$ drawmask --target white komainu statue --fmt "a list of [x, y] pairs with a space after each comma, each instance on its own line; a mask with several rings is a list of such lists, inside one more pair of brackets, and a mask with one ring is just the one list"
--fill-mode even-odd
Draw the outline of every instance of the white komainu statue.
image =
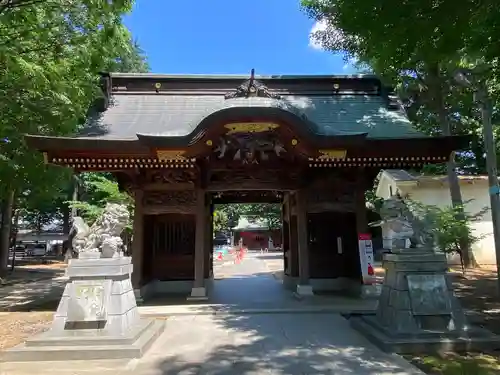
[[371, 226], [382, 226], [383, 237], [390, 241], [390, 245], [384, 247], [390, 249], [397, 247], [407, 248], [411, 247], [432, 249], [434, 240], [433, 236], [428, 227], [426, 220], [422, 220], [416, 217], [402, 198], [398, 195], [394, 195], [384, 201], [380, 210], [381, 221], [368, 224]]
[[101, 258], [109, 258], [121, 256], [122, 254], [121, 250], [124, 245], [120, 236], [128, 223], [130, 218], [128, 208], [124, 205], [112, 203], [108, 203], [103, 212], [90, 228], [81, 217], [75, 217], [73, 221], [73, 225], [71, 233], [73, 251], [76, 253], [93, 252], [101, 252]]

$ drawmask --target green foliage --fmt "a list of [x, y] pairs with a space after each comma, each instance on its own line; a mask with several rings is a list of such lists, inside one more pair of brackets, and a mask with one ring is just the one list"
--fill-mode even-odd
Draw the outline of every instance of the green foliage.
[[213, 226], [214, 236], [216, 232], [223, 232], [228, 230], [229, 226], [228, 218], [227, 213], [223, 210], [214, 210], [213, 217]]
[[233, 227], [237, 226], [239, 218], [242, 216], [245, 209], [244, 204], [224, 204], [215, 206], [214, 215], [218, 215], [220, 221], [218, 221], [219, 230], [226, 230]]
[[263, 220], [266, 224], [270, 230], [281, 228], [282, 224], [281, 211], [281, 204], [263, 203], [258, 204], [249, 204], [244, 206], [243, 215], [251, 221]]
[[[405, 201], [415, 215], [423, 220], [434, 235], [436, 246], [442, 251], [446, 253], [457, 253], [462, 257], [461, 243], [465, 241], [471, 246], [475, 243], [483, 238], [483, 236], [477, 236], [474, 232], [471, 226], [472, 223], [480, 220], [489, 209], [487, 207], [474, 214], [467, 213], [465, 205], [473, 200], [469, 200], [464, 203], [464, 207], [459, 207], [447, 206], [442, 208], [432, 205], [426, 205], [409, 199]], [[464, 218], [460, 220], [457, 219], [457, 213], [461, 208], [465, 213]]]
[[0, 104], [2, 115], [0, 119], [0, 200], [12, 190], [18, 191], [16, 206], [22, 219], [35, 229], [56, 219], [67, 218], [67, 201], [72, 189], [71, 172], [67, 169], [44, 164], [42, 155], [27, 148], [23, 137], [25, 133], [48, 135], [71, 135], [81, 127], [94, 100], [101, 95], [98, 83], [100, 71], [147, 72], [149, 68], [143, 52], [122, 23], [120, 18], [132, 8], [133, 0], [100, 1], [90, 0], [61, 1], [57, 0], [36, 1], [25, 0], [0, 1], [0, 94], [3, 98]]
[[80, 182], [80, 187], [82, 191], [81, 200], [69, 202], [71, 207], [77, 209], [80, 216], [84, 217], [89, 224], [94, 222], [98, 216], [102, 213], [104, 208], [107, 203], [117, 203], [127, 205], [131, 214], [130, 217], [133, 217], [133, 199], [127, 194], [119, 190], [118, 183], [111, 179], [110, 175], [95, 173], [86, 173], [81, 175]]
[[365, 201], [369, 204], [369, 208], [374, 211], [377, 212], [379, 211], [381, 207], [383, 202], [383, 198], [376, 196], [376, 190], [379, 182], [379, 178], [377, 176], [374, 181], [373, 185], [371, 189], [365, 191]]
[[[388, 85], [395, 87], [412, 121], [422, 132], [430, 135], [443, 134], [466, 134], [479, 136], [470, 146], [470, 152], [458, 155], [457, 165], [463, 173], [486, 173], [481, 131], [480, 115], [472, 92], [457, 85], [454, 76], [459, 67], [476, 68], [480, 79], [486, 82], [497, 109], [499, 89], [499, 46], [491, 41], [497, 40], [500, 35], [500, 8], [494, 6], [493, 0], [482, 3], [467, 1], [460, 2], [445, 0], [438, 2], [428, 0], [407, 2], [385, 2], [383, 6], [373, 2], [361, 0], [301, 0], [305, 11], [313, 18], [326, 24], [326, 29], [316, 33], [316, 38], [326, 50], [345, 54], [347, 58], [354, 58], [360, 67], [369, 67], [371, 72], [381, 77]], [[445, 167], [426, 169], [425, 173], [446, 173]], [[498, 133], [499, 111], [495, 110], [493, 122]]]
[[[131, 55], [130, 33], [121, 25], [121, 16], [132, 8], [132, 1], [109, 1], [105, 2], [93, 0], [65, 1], [23, 1], [19, 0], [0, 3], [0, 94], [3, 98], [0, 104], [0, 138], [9, 142], [3, 142], [0, 154], [0, 172], [5, 190], [16, 189], [21, 190], [28, 186], [39, 185], [43, 161], [41, 155], [27, 150], [23, 137], [24, 133], [51, 135], [65, 135], [73, 133], [86, 113], [91, 103], [99, 94], [97, 73], [116, 63], [118, 57]], [[50, 169], [51, 176], [57, 181], [61, 169]]]
[[220, 230], [225, 230], [231, 227], [235, 227], [238, 223], [239, 218], [242, 216], [246, 217], [250, 222], [259, 220], [263, 220], [270, 229], [277, 229], [281, 228], [281, 204], [261, 203], [256, 203], [254, 204], [225, 204], [216, 206], [214, 216], [214, 221], [217, 214], [217, 225]]

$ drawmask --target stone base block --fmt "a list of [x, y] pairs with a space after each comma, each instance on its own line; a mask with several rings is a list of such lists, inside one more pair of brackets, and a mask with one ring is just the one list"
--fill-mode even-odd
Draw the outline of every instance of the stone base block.
[[193, 287], [191, 291], [190, 297], [189, 295], [187, 298], [187, 300], [208, 300], [207, 292], [205, 287]]
[[301, 285], [299, 284], [297, 285], [296, 294], [299, 296], [305, 297], [312, 296], [314, 295], [312, 285]]
[[472, 351], [477, 352], [486, 349], [500, 349], [500, 337], [486, 330], [478, 328], [472, 327], [469, 330], [458, 333], [433, 331], [421, 331], [417, 334], [397, 334], [386, 329], [378, 323], [375, 315], [352, 316], [350, 322], [351, 326], [362, 334], [369, 340], [383, 350], [389, 352], [394, 352], [403, 354], [408, 353], [431, 353], [447, 351], [455, 352]]
[[363, 298], [377, 298], [380, 296], [382, 288], [382, 284], [374, 284], [372, 285], [362, 285], [360, 288], [360, 297]]
[[0, 362], [54, 361], [77, 360], [133, 359], [140, 358], [160, 335], [164, 330], [165, 321], [159, 320], [141, 319], [137, 325], [131, 328], [126, 335], [110, 335], [98, 330], [73, 330], [55, 334], [51, 331], [36, 336], [13, 348], [0, 352]]

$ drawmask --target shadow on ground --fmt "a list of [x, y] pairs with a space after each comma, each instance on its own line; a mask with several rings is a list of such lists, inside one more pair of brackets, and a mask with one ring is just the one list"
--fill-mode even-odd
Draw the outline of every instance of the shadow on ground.
[[15, 270], [8, 279], [9, 284], [0, 286], [0, 312], [33, 311], [47, 311], [46, 306], [56, 306], [62, 294], [66, 281], [60, 276], [64, 276], [64, 269], [55, 269], [33, 270], [30, 268]]
[[496, 334], [500, 334], [500, 300], [498, 296], [497, 280], [496, 273], [493, 271], [479, 269], [475, 270], [468, 270], [464, 276], [459, 272], [452, 273], [454, 287], [455, 293], [460, 300], [463, 307], [467, 310], [469, 317], [471, 323], [488, 329]]
[[[418, 374], [417, 370], [410, 372], [403, 370], [400, 366], [402, 362], [394, 361], [392, 357], [383, 354], [369, 345], [364, 339], [357, 335], [351, 336], [348, 325], [339, 324], [340, 316], [324, 315], [305, 316], [288, 314], [278, 315], [230, 315], [213, 317], [220, 333], [220, 343], [207, 343], [211, 349], [198, 354], [199, 361], [186, 360], [192, 357], [190, 348], [186, 346], [186, 353], [159, 359], [154, 373], [159, 375], [198, 374], [208, 375], [213, 374], [223, 375], [248, 374], [327, 374], [348, 375]], [[222, 336], [224, 332], [233, 337], [231, 342]], [[201, 336], [192, 340], [204, 340]], [[293, 328], [299, 323], [303, 326]]]
[[283, 285], [279, 282], [280, 278], [277, 272], [268, 271], [251, 274], [234, 274], [229, 277], [222, 277], [214, 279], [208, 286], [208, 291], [209, 299], [202, 301], [187, 300], [187, 294], [168, 294], [148, 299], [140, 304], [143, 306], [157, 306], [190, 305], [223, 304], [234, 308], [250, 308], [255, 305], [259, 305], [263, 303], [271, 303], [278, 306], [281, 302], [287, 301], [291, 302], [295, 301], [291, 292], [283, 288]]
[[64, 269], [53, 269], [49, 268], [39, 269], [34, 267], [26, 266], [16, 268], [12, 271], [9, 271], [4, 281], [0, 284], [0, 288], [10, 286], [16, 284], [25, 284], [30, 283], [35, 281], [52, 279], [56, 277], [63, 276], [65, 271]]

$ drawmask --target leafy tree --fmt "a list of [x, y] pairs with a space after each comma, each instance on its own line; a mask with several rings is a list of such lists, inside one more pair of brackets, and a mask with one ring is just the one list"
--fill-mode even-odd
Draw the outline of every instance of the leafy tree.
[[80, 194], [80, 200], [70, 202], [71, 207], [76, 208], [81, 216], [86, 219], [89, 224], [93, 223], [99, 215], [103, 212], [104, 208], [107, 203], [117, 203], [127, 205], [132, 217], [133, 209], [133, 199], [127, 193], [120, 191], [118, 184], [110, 175], [94, 173], [84, 173], [79, 176]]
[[90, 104], [99, 94], [97, 73], [110, 66], [110, 62], [118, 63], [119, 57], [132, 55], [130, 35], [121, 23], [121, 16], [131, 9], [132, 1], [122, 0], [99, 2], [92, 0], [56, 1], [9, 0], [0, 2], [0, 94], [3, 99], [0, 104], [1, 117], [0, 122], [0, 173], [2, 177], [0, 185], [0, 199], [2, 203], [2, 234], [0, 244], [0, 275], [5, 272], [12, 212], [15, 196], [35, 186], [40, 190], [49, 190], [54, 181], [64, 180], [67, 175], [62, 168], [51, 167], [45, 168], [42, 156], [26, 149], [23, 134], [67, 135], [73, 133], [84, 118]]
[[[477, 236], [474, 232], [471, 226], [472, 223], [480, 220], [489, 209], [487, 207], [476, 213], [466, 213], [463, 220], [456, 220], [457, 212], [457, 208], [452, 206], [447, 206], [443, 208], [431, 205], [427, 205], [408, 199], [406, 201], [413, 213], [424, 220], [429, 224], [428, 227], [434, 235], [436, 245], [441, 251], [451, 254], [455, 253], [459, 255], [463, 270], [464, 268], [463, 254], [461, 245], [464, 241], [468, 242], [470, 246], [482, 239], [485, 236]], [[468, 204], [471, 200], [464, 203]], [[465, 211], [463, 206], [461, 210]]]
[[243, 216], [247, 218], [249, 221], [254, 222], [258, 220], [263, 220], [270, 229], [277, 229], [281, 228], [281, 204], [261, 203], [255, 203], [253, 204], [226, 204], [217, 206], [214, 214], [219, 216], [217, 225], [225, 225], [224, 229], [230, 227], [235, 227], [238, 223], [239, 218]]
[[257, 204], [249, 204], [244, 206], [243, 211], [243, 215], [251, 221], [263, 220], [266, 224], [270, 230], [277, 229], [281, 228], [282, 224], [281, 209], [281, 204], [263, 203], [259, 203]]
[[[326, 29], [317, 33], [316, 37], [327, 50], [345, 53], [348, 58], [356, 58], [360, 64], [369, 66], [374, 73], [396, 88], [405, 105], [410, 118], [426, 134], [477, 134], [479, 130], [478, 112], [470, 92], [465, 92], [454, 83], [453, 75], [461, 66], [493, 65], [483, 54], [484, 50], [479, 41], [489, 40], [498, 33], [498, 11], [491, 9], [492, 3], [487, 1], [487, 5], [469, 1], [458, 3], [448, 0], [437, 3], [430, 1], [385, 3], [381, 5], [360, 0], [303, 0], [302, 4], [310, 16], [327, 24]], [[481, 142], [475, 142], [471, 148], [471, 152], [462, 154], [457, 158], [463, 172], [477, 172], [485, 166]], [[458, 221], [463, 221], [465, 216], [456, 171], [456, 164], [450, 161], [445, 168], [450, 184], [450, 192]], [[465, 240], [462, 244], [465, 266], [475, 264]], [[484, 20], [488, 20], [489, 31], [485, 31]], [[426, 171], [440, 172], [444, 170], [434, 168]], [[497, 18], [492, 18], [489, 12], [493, 12]]]
[[214, 215], [214, 220], [216, 214], [218, 217], [218, 221], [217, 225], [220, 226], [220, 230], [227, 230], [225, 229], [236, 227], [238, 223], [239, 219], [242, 215], [244, 210], [244, 204], [222, 204], [215, 206]]
[[229, 227], [229, 223], [227, 215], [225, 211], [223, 210], [214, 210], [213, 217], [213, 231], [214, 237], [217, 232], [222, 232], [226, 231]]

